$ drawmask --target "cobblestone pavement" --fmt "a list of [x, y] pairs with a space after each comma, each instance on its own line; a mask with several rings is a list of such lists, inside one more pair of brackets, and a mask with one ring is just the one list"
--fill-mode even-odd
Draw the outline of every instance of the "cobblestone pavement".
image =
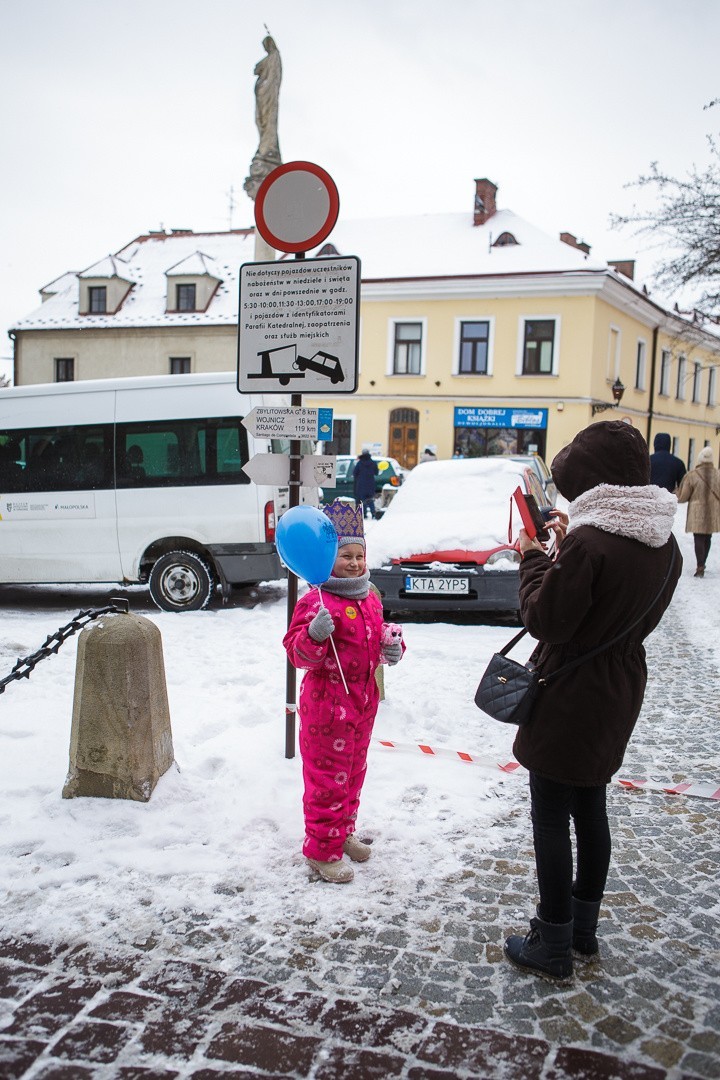
[[[251, 916], [241, 930], [205, 925], [200, 911], [175, 928], [162, 948], [153, 940], [103, 956], [79, 946], [48, 945], [34, 940], [0, 940], [0, 1077], [4, 1080], [153, 1080], [268, 1077], [361, 1080], [391, 1076], [413, 1080], [478, 1077], [516, 1080], [663, 1080], [720, 1077], [720, 952], [718, 948], [720, 803], [612, 786], [609, 801], [614, 840], [613, 866], [601, 915], [601, 959], [577, 964], [573, 981], [564, 987], [514, 971], [501, 956], [505, 935], [523, 930], [536, 898], [525, 786], [517, 777], [506, 780], [508, 819], [447, 885], [439, 918], [437, 893], [419, 876], [413, 910], [388, 909], [388, 920], [369, 919], [329, 930], [320, 917], [286, 915], [269, 935], [255, 932]], [[718, 674], [712, 657], [675, 641], [670, 620], [654, 636], [649, 658], [662, 657], [662, 679], [654, 679], [624, 773], [647, 770], [661, 762], [664, 779], [718, 779]]]

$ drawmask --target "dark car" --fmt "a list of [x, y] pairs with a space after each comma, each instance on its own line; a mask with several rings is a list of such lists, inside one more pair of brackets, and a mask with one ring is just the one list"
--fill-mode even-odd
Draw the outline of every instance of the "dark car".
[[[394, 458], [378, 456], [373, 456], [373, 460], [378, 464], [378, 472], [375, 478], [376, 502], [376, 511], [383, 512], [389, 504], [391, 499], [404, 480], [407, 472]], [[358, 457], [351, 455], [338, 455], [336, 463], [336, 484], [334, 488], [323, 488], [323, 502], [328, 503], [339, 498], [354, 498], [353, 472]]]
[[521, 523], [518, 511], [514, 511], [512, 532], [509, 536], [511, 494], [517, 488], [535, 496], [542, 511], [551, 509], [533, 466], [500, 457], [447, 460], [414, 468], [381, 521], [368, 533], [368, 563], [373, 584], [380, 590], [385, 613], [407, 611], [518, 611], [519, 555], [517, 537]]

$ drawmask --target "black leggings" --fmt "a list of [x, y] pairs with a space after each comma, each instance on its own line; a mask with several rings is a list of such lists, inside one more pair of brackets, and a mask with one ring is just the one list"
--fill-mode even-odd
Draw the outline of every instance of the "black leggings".
[[[606, 809], [606, 786], [582, 787], [551, 781], [530, 772], [531, 813], [540, 902], [539, 913], [542, 920], [553, 923], [567, 923], [572, 917], [572, 896], [583, 901], [594, 902], [602, 899], [610, 863], [611, 841]], [[569, 822], [572, 815], [577, 847], [575, 880], [573, 882], [573, 861]]]
[[698, 567], [705, 567], [707, 558], [708, 557], [711, 545], [712, 534], [703, 534], [693, 533], [695, 554]]

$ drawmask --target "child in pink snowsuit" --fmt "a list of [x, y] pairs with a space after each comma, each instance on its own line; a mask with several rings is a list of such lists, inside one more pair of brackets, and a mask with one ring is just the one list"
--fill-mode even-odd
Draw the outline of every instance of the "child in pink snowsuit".
[[[369, 574], [366, 570], [362, 509], [337, 501], [325, 509], [338, 534], [338, 554], [330, 579], [321, 587], [322, 601], [317, 589], [311, 589], [298, 602], [283, 643], [294, 667], [307, 669], [302, 682], [299, 703], [299, 744], [303, 763], [305, 834], [303, 853], [316, 872], [326, 881], [343, 884], [353, 879], [353, 869], [343, 861], [343, 852], [356, 862], [367, 861], [372, 849], [355, 838], [354, 831], [371, 735], [380, 698], [374, 672], [383, 660], [394, 665], [401, 657], [405, 646], [398, 642], [382, 646], [383, 611], [379, 598], [369, 588]], [[347, 686], [346, 692], [330, 640], [332, 636]]]

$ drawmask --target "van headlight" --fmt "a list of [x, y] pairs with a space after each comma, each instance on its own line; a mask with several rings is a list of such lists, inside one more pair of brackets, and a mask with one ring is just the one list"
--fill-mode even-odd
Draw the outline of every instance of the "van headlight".
[[496, 551], [489, 556], [484, 565], [487, 567], [492, 566], [498, 566], [498, 564], [515, 565], [520, 563], [521, 559], [520, 553], [515, 548], [509, 548]]

